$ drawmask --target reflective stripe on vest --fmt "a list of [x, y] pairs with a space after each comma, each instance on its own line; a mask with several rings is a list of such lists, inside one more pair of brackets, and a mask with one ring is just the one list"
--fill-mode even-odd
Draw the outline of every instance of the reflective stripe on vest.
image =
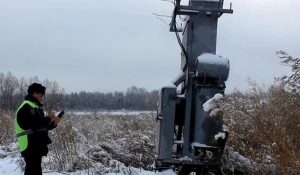
[[[17, 134], [17, 137], [20, 137], [24, 135], [32, 134], [34, 131], [35, 130], [30, 129], [28, 130], [26, 130], [22, 132]], [[48, 131], [46, 127], [36, 130], [35, 131]]]
[[27, 147], [28, 146], [28, 142], [27, 135], [31, 133], [29, 132], [33, 132], [33, 130], [23, 130], [19, 125], [17, 121], [17, 118], [18, 112], [25, 104], [29, 104], [32, 108], [39, 108], [37, 107], [39, 106], [34, 103], [30, 101], [26, 100], [22, 102], [22, 103], [17, 110], [16, 114], [15, 115], [15, 130], [18, 137], [18, 139], [20, 151], [24, 151]]

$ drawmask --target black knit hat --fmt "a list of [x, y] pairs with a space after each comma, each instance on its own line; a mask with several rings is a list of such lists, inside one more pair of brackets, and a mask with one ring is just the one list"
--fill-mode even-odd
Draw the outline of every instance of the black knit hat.
[[32, 95], [34, 92], [43, 94], [44, 96], [46, 88], [47, 87], [41, 86], [43, 85], [36, 83], [34, 83], [29, 86], [27, 91], [29, 95]]

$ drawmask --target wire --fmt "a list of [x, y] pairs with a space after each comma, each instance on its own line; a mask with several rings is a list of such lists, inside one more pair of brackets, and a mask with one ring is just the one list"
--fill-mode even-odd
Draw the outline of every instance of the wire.
[[[182, 51], [184, 54], [186, 61], [187, 66], [189, 62], [188, 63], [188, 59], [186, 51], [179, 36], [178, 31], [176, 26], [177, 24], [176, 19], [176, 15], [174, 12], [174, 22], [173, 24], [175, 32], [178, 42], [179, 46], [180, 46]], [[160, 1], [165, 1], [169, 2], [173, 4], [176, 10], [176, 1], [174, 0], [162, 0]], [[185, 22], [187, 18], [183, 19], [185, 18], [182, 18], [179, 14], [179, 19], [183, 22]], [[156, 17], [160, 19], [157, 14], [153, 14], [157, 16]], [[189, 4], [190, 2], [192, 0], [189, 0]], [[169, 16], [165, 16], [163, 17], [167, 17]], [[161, 20], [163, 21], [162, 18]], [[162, 16], [161, 14], [160, 16]]]
[[176, 21], [176, 14], [174, 17], [174, 25], [173, 23], [175, 32], [177, 39], [178, 43], [181, 48], [181, 49], [184, 54], [186, 61], [187, 66], [189, 62], [188, 63], [188, 59], [186, 51], [183, 45], [179, 35], [178, 32], [176, 25], [177, 24]]
[[169, 24], [164, 20], [158, 17], [155, 17], [162, 21], [167, 25], [169, 26]]
[[166, 17], [173, 18], [171, 16], [165, 15], [160, 15], [155, 13], [151, 13], [154, 15], [160, 17]]

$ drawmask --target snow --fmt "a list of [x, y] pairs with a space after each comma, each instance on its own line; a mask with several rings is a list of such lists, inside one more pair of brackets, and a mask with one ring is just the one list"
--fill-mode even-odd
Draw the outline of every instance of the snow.
[[208, 148], [212, 148], [212, 146], [209, 146], [205, 144], [203, 144], [196, 142], [194, 142], [190, 145], [193, 147], [197, 147]]
[[216, 55], [209, 53], [204, 53], [197, 58], [199, 62], [204, 63], [215, 65], [223, 65], [229, 67], [229, 62], [228, 58], [226, 58], [220, 55]]
[[161, 92], [163, 88], [176, 88], [176, 92], [177, 90], [176, 84], [175, 86], [174, 83], [173, 83], [169, 81], [170, 82], [166, 82], [166, 83], [162, 85], [161, 89], [159, 91], [159, 95], [161, 95]]
[[185, 142], [182, 140], [175, 140], [174, 143], [177, 144], [183, 144]]
[[204, 111], [206, 112], [210, 112], [209, 116], [210, 115], [212, 117], [216, 116], [221, 110], [218, 107], [218, 102], [219, 102], [223, 99], [223, 95], [218, 93], [216, 94], [215, 94], [213, 98], [210, 99], [202, 105]]
[[272, 157], [268, 155], [266, 155], [267, 160], [268, 159], [272, 159]]
[[165, 82], [167, 83], [163, 84], [162, 88], [175, 88], [177, 87], [173, 84], [175, 83], [169, 82]]
[[181, 94], [183, 95], [177, 95], [178, 98], [185, 98], [185, 94]]
[[179, 159], [181, 162], [184, 161], [188, 161], [192, 162], [192, 159], [186, 156], [184, 157], [183, 157]]
[[151, 139], [147, 136], [143, 135], [141, 138], [141, 140], [149, 140]]
[[258, 167], [256, 163], [247, 158], [246, 158], [238, 153], [233, 151], [232, 148], [229, 148], [228, 153], [224, 155], [227, 161], [225, 162], [224, 163], [223, 167], [227, 169], [234, 170], [234, 169], [239, 170], [243, 170], [243, 173], [248, 174], [259, 174], [258, 171], [259, 168]]
[[218, 115], [222, 110], [218, 108], [216, 108], [212, 110], [209, 115], [210, 117], [214, 117], [218, 116]]
[[225, 139], [225, 133], [224, 132], [220, 132], [216, 135], [215, 136], [215, 140], [218, 140], [220, 138]]
[[66, 113], [74, 115], [96, 115], [94, 114], [99, 115], [134, 115], [149, 114], [156, 113], [156, 111], [136, 111], [121, 109], [123, 110], [116, 110], [100, 111], [95, 112], [89, 111], [67, 111]]
[[176, 77], [172, 80], [167, 82], [164, 84], [163, 84], [162, 88], [176, 88], [175, 82], [179, 80], [179, 79], [185, 75], [185, 72], [181, 71], [180, 71]]
[[[3, 175], [23, 175], [24, 173], [18, 165], [18, 161], [22, 160], [21, 159], [21, 158], [17, 156], [18, 157], [8, 157], [1, 159], [0, 160], [0, 174]], [[131, 172], [136, 175], [176, 175], [176, 174], [172, 169], [168, 169], [164, 171], [160, 172], [148, 171], [138, 168], [130, 167], [124, 167], [123, 166], [124, 170], [123, 172], [115, 173], [107, 173], [107, 175], [127, 175]], [[43, 170], [43, 174], [52, 175], [66, 175], [64, 174], [73, 175], [79, 175], [77, 174], [83, 175], [87, 175], [91, 173], [87, 171], [86, 172], [83, 170], [75, 172], [67, 172], [69, 173], [64, 172], [62, 173], [56, 172], [49, 170]]]
[[23, 175], [23, 173], [18, 167], [16, 163], [17, 159], [18, 158], [5, 157], [7, 158], [1, 159], [0, 160], [0, 174], [5, 175]]
[[[24, 173], [20, 165], [21, 162], [23, 162], [20, 153], [18, 149], [18, 144], [14, 143], [11, 144], [7, 146], [0, 146], [0, 174], [3, 175], [23, 175]], [[107, 173], [107, 175], [127, 175], [131, 174], [140, 175], [173, 175], [177, 174], [171, 169], [168, 169], [164, 171], [160, 172], [148, 171], [141, 168], [130, 167], [132, 166], [127, 167], [122, 163], [116, 160], [110, 160], [110, 163], [111, 167], [104, 167], [102, 168], [111, 169], [116, 169], [120, 171], [116, 172]], [[88, 170], [79, 170], [75, 172], [57, 172], [50, 169], [43, 168], [43, 174], [52, 175], [66, 175], [64, 174], [73, 175], [87, 175], [92, 173]], [[43, 157], [43, 164], [47, 164], [49, 163], [50, 155], [46, 157]], [[108, 154], [107, 152], [103, 151], [98, 151], [100, 152], [96, 152], [100, 155], [104, 155]], [[142, 138], [144, 139], [148, 139], [146, 136]], [[103, 165], [99, 163], [99, 166], [103, 166]]]
[[222, 131], [228, 132], [229, 130], [227, 126], [226, 125], [222, 125]]
[[216, 100], [222, 100], [223, 99], [223, 95], [218, 93], [214, 95], [216, 96], [212, 97]]
[[185, 72], [181, 71], [180, 72], [180, 73], [170, 82], [174, 84], [175, 82], [183, 76], [185, 75]]

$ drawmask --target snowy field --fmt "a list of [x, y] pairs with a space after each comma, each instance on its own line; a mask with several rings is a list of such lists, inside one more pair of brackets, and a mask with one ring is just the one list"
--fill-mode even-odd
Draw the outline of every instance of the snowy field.
[[[7, 157], [8, 158], [0, 159], [0, 174], [3, 175], [23, 175], [24, 173], [21, 169], [17, 164], [17, 163], [20, 159], [21, 158], [17, 158]], [[167, 170], [162, 172], [158, 172], [146, 171], [138, 168], [128, 167], [128, 172], [133, 172], [130, 174], [139, 175], [156, 175], [154, 174], [161, 175], [175, 175], [176, 173], [172, 170]], [[83, 170], [70, 173], [66, 172], [56, 172], [44, 170], [42, 174], [49, 175], [90, 175], [94, 173], [89, 173], [88, 170]], [[128, 173], [126, 173], [107, 173], [107, 175], [124, 175]]]
[[[172, 170], [167, 170], [163, 172], [155, 172], [151, 171], [153, 162], [155, 145], [154, 141], [155, 133], [155, 118], [150, 116], [155, 116], [156, 111], [134, 111], [122, 110], [114, 111], [66, 111], [68, 115], [64, 119], [59, 127], [49, 133], [53, 141], [49, 148], [50, 151], [47, 157], [44, 157], [42, 167], [45, 174], [53, 175], [66, 174], [74, 175], [87, 174], [94, 174], [129, 175], [133, 174], [140, 175], [151, 175], [158, 174], [170, 175], [177, 174]], [[0, 146], [0, 174], [23, 175], [24, 163], [21, 157], [16, 143], [12, 143], [5, 146]], [[203, 106], [206, 110], [210, 111], [218, 107], [215, 102], [219, 99], [214, 97]], [[85, 117], [77, 117], [75, 116], [87, 116]], [[118, 117], [110, 117], [112, 116], [120, 116]]]
[[[19, 158], [3, 158], [5, 159], [0, 159], [0, 174], [3, 175], [23, 175], [24, 173], [18, 166], [15, 162], [19, 160]], [[142, 170], [137, 168], [131, 168], [133, 167], [127, 169], [133, 173], [131, 174], [140, 175], [155, 175], [153, 174], [162, 175], [175, 175], [176, 173], [172, 170], [168, 170], [161, 172], [156, 172]], [[73, 173], [64, 172], [58, 173], [60, 172], [47, 171], [43, 171], [43, 174], [50, 175], [67, 175], [65, 174], [72, 175], [89, 175], [92, 173], [85, 172], [83, 169], [82, 171], [72, 172]], [[125, 175], [125, 173], [107, 173], [107, 175]]]
[[[20, 162], [22, 162], [22, 160], [18, 151], [18, 149], [17, 144], [12, 144], [8, 146], [0, 146], [0, 174], [3, 175], [23, 175], [24, 173], [20, 166]], [[126, 175], [130, 174], [141, 175], [175, 175], [176, 173], [172, 170], [166, 170], [162, 172], [147, 171], [139, 168], [130, 167], [126, 167], [125, 166], [121, 167], [121, 172], [117, 173], [116, 172], [112, 173], [105, 173], [108, 175]], [[88, 171], [90, 170], [82, 170], [74, 172], [68, 173], [70, 172], [55, 172], [44, 168], [43, 170], [43, 174], [52, 175], [67, 175], [65, 174], [72, 175], [88, 175], [95, 174]], [[43, 157], [43, 164], [48, 163], [47, 158]]]
[[122, 109], [124, 110], [112, 110], [106, 111], [108, 110], [99, 111], [93, 112], [95, 111], [65, 111], [69, 114], [76, 115], [141, 115], [145, 114], [147, 115], [156, 114], [156, 111], [142, 111], [128, 110]]
[[[119, 175], [152, 175], [156, 174], [167, 175], [177, 174], [172, 170], [167, 170], [163, 172], [152, 172], [155, 144], [156, 122], [156, 111], [131, 111], [121, 110], [119, 111], [79, 111], [66, 111], [67, 114], [57, 128], [49, 133], [53, 141], [49, 148], [49, 155], [43, 159], [43, 168], [44, 174], [55, 175], [61, 175], [65, 174], [74, 175], [94, 175], [98, 174]], [[271, 104], [260, 106], [264, 93], [254, 96], [257, 98], [242, 98], [241, 94], [234, 95], [226, 99], [226, 103], [222, 103], [223, 95], [217, 94], [202, 105], [203, 110], [207, 113], [209, 117], [215, 118], [219, 112], [226, 111], [226, 116], [225, 120], [228, 127], [223, 127], [223, 131], [229, 129], [230, 137], [223, 156], [222, 168], [228, 175], [241, 173], [246, 174], [288, 174], [299, 174], [300, 171], [297, 153], [299, 150], [298, 142], [300, 138], [294, 131], [299, 129], [299, 120], [293, 120], [289, 123], [284, 123], [286, 126], [277, 127], [275, 124], [270, 127], [270, 123], [274, 122], [274, 116], [277, 116], [277, 120], [281, 122], [286, 121], [286, 114], [284, 106], [291, 108], [289, 101], [284, 101], [283, 106], [278, 106], [278, 100], [263, 102]], [[24, 163], [17, 148], [13, 127], [13, 114], [2, 112], [0, 120], [4, 126], [0, 130], [1, 135], [0, 138], [0, 175], [23, 175]], [[288, 155], [282, 152], [280, 152], [287, 148], [294, 151], [295, 155]], [[281, 94], [281, 96], [277, 96], [270, 98], [288, 99], [288, 94]], [[287, 144], [291, 141], [286, 140], [284, 145], [281, 141], [287, 138], [294, 138], [293, 144]], [[224, 138], [221, 132], [215, 136], [215, 139]], [[294, 105], [292, 109], [295, 111], [299, 111], [299, 105]], [[274, 133], [278, 137], [269, 137], [268, 133]], [[278, 89], [278, 93], [282, 93], [282, 89]], [[264, 117], [261, 117], [263, 111]]]

